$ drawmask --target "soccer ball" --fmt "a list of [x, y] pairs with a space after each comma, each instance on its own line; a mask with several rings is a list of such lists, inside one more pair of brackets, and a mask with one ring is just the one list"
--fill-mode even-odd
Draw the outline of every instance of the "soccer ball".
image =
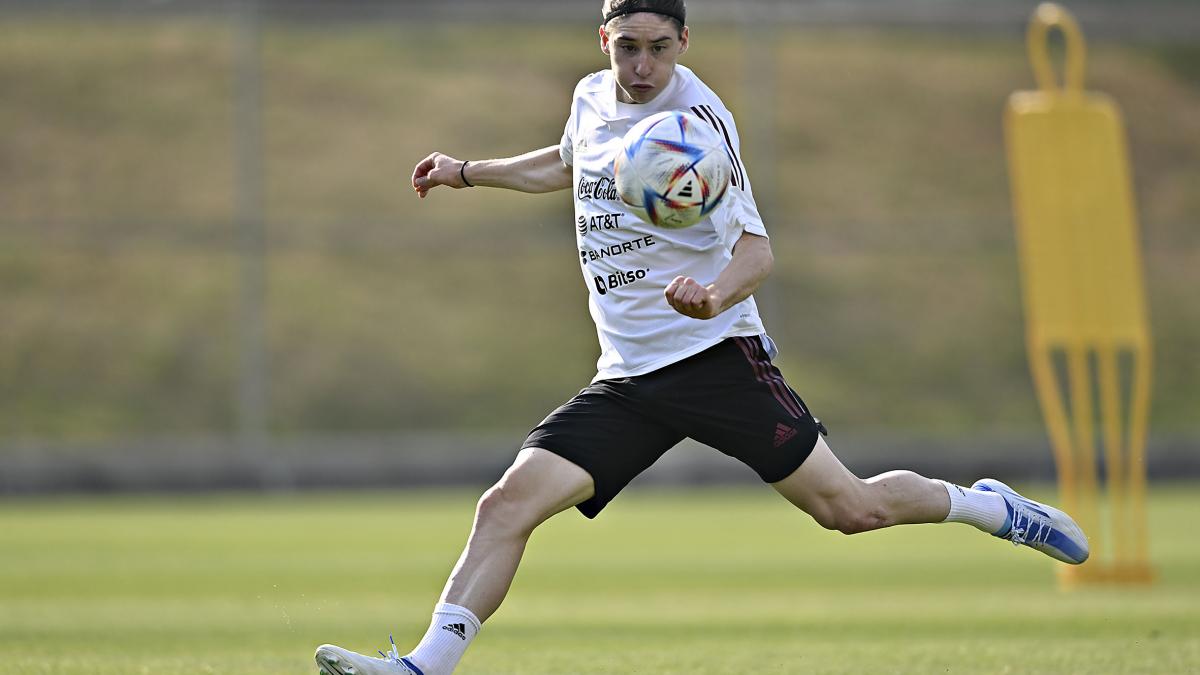
[[719, 204], [729, 185], [732, 169], [722, 136], [717, 130], [694, 115], [679, 111], [668, 111], [652, 115], [635, 124], [624, 137], [623, 146], [615, 161], [615, 184], [622, 201], [643, 213], [647, 221], [661, 228], [676, 229], [690, 227], [706, 216]]

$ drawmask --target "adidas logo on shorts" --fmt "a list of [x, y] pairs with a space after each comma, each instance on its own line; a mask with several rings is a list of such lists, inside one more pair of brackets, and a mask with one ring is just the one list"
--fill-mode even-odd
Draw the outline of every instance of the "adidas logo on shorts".
[[798, 433], [796, 429], [788, 426], [781, 423], [777, 423], [775, 431], [773, 447], [778, 448], [792, 438]]
[[465, 624], [461, 623], [455, 623], [442, 626], [442, 630], [449, 631], [466, 641], [465, 628]]

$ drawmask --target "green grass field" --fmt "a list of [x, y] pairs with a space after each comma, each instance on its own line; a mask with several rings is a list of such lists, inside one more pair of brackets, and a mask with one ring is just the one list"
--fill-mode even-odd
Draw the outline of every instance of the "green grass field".
[[[1155, 489], [1151, 505], [1153, 551], [1160, 579], [1155, 587], [1060, 592], [1049, 560], [977, 534], [965, 526], [911, 527], [853, 537], [823, 531], [764, 488], [629, 493], [590, 524], [573, 512], [555, 518], [535, 535], [508, 602], [485, 628], [458, 671], [466, 674], [667, 673], [1186, 673], [1200, 668], [1200, 547], [1191, 530], [1200, 501], [1195, 485]], [[314, 646], [327, 640], [366, 652], [385, 645], [390, 630], [404, 650], [422, 634], [437, 592], [467, 533], [474, 493], [413, 490], [404, 494], [82, 498], [0, 502], [0, 648], [7, 673], [50, 674], [311, 673]]]

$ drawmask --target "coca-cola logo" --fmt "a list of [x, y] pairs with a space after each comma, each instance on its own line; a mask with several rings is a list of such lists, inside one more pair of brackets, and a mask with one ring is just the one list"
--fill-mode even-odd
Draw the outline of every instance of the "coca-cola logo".
[[619, 199], [614, 180], [608, 176], [603, 176], [595, 180], [589, 180], [586, 178], [581, 178], [577, 187], [577, 197], [582, 200], [603, 200], [614, 201]]

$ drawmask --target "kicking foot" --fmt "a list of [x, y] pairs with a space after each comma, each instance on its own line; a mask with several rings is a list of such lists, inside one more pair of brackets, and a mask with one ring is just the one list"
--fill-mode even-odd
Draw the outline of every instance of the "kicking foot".
[[973, 489], [994, 492], [1002, 496], [1006, 504], [1007, 514], [1006, 523], [993, 535], [1011, 541], [1016, 545], [1026, 545], [1060, 561], [1072, 564], [1080, 564], [1087, 560], [1090, 551], [1087, 537], [1071, 517], [1059, 510], [1044, 504], [1025, 498], [1003, 483], [992, 479], [982, 479], [972, 485]]
[[399, 655], [394, 641], [390, 637], [392, 648], [389, 653], [379, 652], [382, 658], [359, 654], [330, 644], [321, 645], [316, 651], [315, 659], [322, 675], [423, 675], [422, 671], [408, 659]]

